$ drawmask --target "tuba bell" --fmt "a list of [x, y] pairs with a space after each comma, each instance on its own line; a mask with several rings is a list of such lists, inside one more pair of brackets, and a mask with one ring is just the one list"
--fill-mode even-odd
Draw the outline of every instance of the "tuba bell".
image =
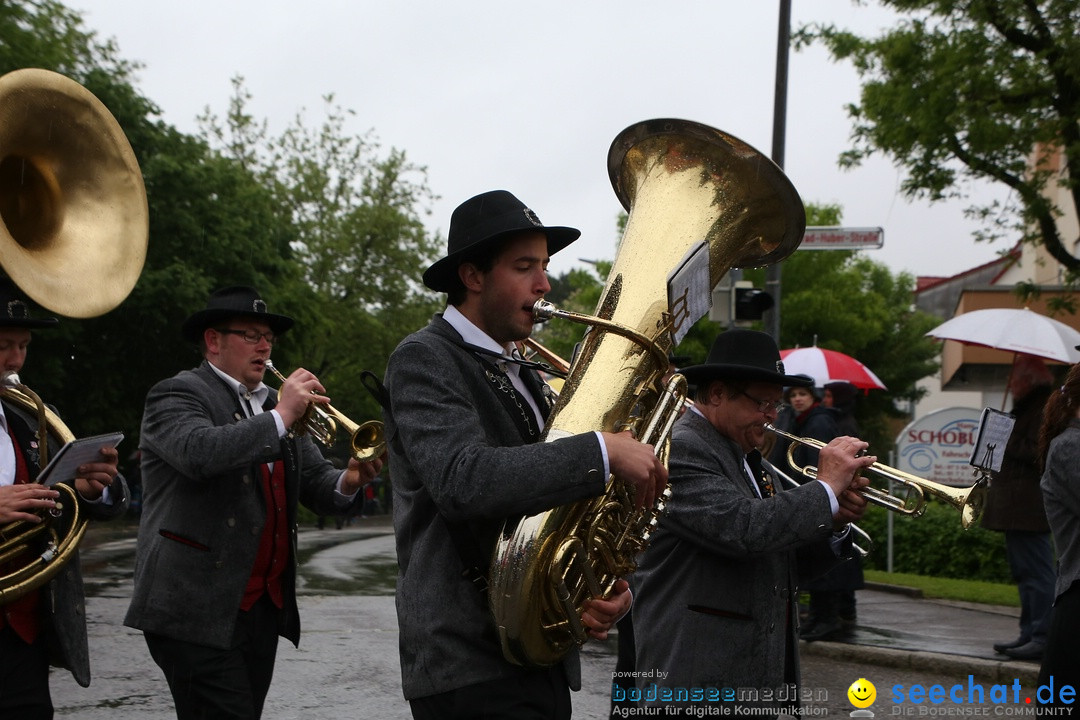
[[[115, 118], [96, 97], [80, 84], [58, 73], [40, 69], [21, 69], [0, 76], [0, 267], [20, 289], [41, 306], [66, 317], [87, 318], [104, 314], [121, 303], [135, 286], [146, 257], [148, 234], [148, 207], [143, 179], [130, 144]], [[14, 522], [0, 527], [0, 562], [7, 565], [0, 579], [0, 604], [7, 603], [49, 581], [73, 555], [88, 525], [73, 488], [60, 482], [54, 486], [61, 494], [56, 515], [45, 513], [40, 524]], [[75, 437], [60, 419], [31, 390], [10, 375], [3, 379], [0, 397], [38, 417], [43, 462], [50, 437], [60, 446]], [[10, 564], [26, 561], [25, 566], [10, 572]]]
[[[804, 209], [796, 190], [778, 167], [758, 151], [727, 133], [691, 121], [661, 119], [634, 124], [615, 137], [608, 156], [609, 174], [617, 196], [629, 213], [625, 232], [594, 316], [564, 312], [541, 300], [533, 310], [539, 317], [559, 317], [590, 325], [544, 430], [543, 442], [585, 432], [633, 430], [637, 438], [654, 445], [665, 462], [670, 429], [686, 396], [686, 381], [679, 374], [663, 387], [673, 330], [688, 318], [671, 313], [667, 292], [669, 274], [699, 241], [708, 245], [710, 288], [732, 267], [753, 267], [779, 262], [799, 245], [805, 225]], [[662, 500], [652, 508], [636, 510], [629, 489], [610, 479], [603, 496], [555, 508], [507, 525], [496, 545], [490, 573], [489, 600], [506, 659], [526, 667], [552, 665], [588, 637], [579, 619], [587, 598], [609, 595], [617, 579], [635, 570], [635, 556], [645, 547], [662, 511]]]

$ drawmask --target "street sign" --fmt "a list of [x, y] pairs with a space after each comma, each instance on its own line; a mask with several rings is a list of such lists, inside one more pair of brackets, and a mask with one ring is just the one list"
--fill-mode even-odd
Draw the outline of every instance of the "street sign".
[[811, 226], [806, 229], [799, 249], [820, 250], [829, 250], [840, 249], [844, 250], [875, 249], [881, 248], [883, 244], [883, 229], [879, 227], [839, 227]]

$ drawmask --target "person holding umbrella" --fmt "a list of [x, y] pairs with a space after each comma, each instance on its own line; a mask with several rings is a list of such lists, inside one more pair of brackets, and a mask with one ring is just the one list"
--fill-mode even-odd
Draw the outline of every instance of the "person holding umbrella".
[[994, 650], [1019, 660], [1040, 660], [1045, 648], [1051, 608], [1054, 599], [1055, 569], [1048, 522], [1039, 483], [1038, 440], [1043, 411], [1052, 390], [1053, 376], [1043, 360], [1033, 355], [1017, 355], [1011, 371], [1008, 388], [1014, 399], [1012, 413], [1017, 419], [1003, 455], [1001, 469], [989, 486], [982, 524], [984, 528], [1004, 533], [1007, 557], [1012, 575], [1018, 586], [1021, 602], [1019, 635], [1013, 641], [994, 643]]

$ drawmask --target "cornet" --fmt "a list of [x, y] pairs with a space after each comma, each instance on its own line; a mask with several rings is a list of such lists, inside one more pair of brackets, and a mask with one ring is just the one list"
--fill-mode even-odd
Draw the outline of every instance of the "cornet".
[[[853, 534], [857, 536], [862, 541], [863, 545], [853, 541], [853, 547], [860, 557], [864, 559], [869, 556], [873, 549], [873, 541], [871, 536], [865, 531], [853, 523], [848, 523]], [[766, 459], [762, 457], [762, 466], [767, 470], [774, 473], [785, 486], [791, 488], [798, 487], [800, 483], [774, 465]]]
[[[304, 414], [294, 425], [295, 431], [300, 434], [306, 433], [325, 447], [329, 448], [334, 445], [339, 423], [350, 435], [350, 448], [352, 457], [361, 462], [370, 462], [382, 455], [386, 449], [383, 422], [376, 420], [371, 420], [358, 424], [353, 421], [329, 404], [322, 404], [311, 402]], [[264, 365], [283, 383], [287, 380], [276, 368], [269, 358]]]
[[[987, 479], [981, 478], [968, 488], [955, 488], [930, 481], [875, 461], [867, 470], [885, 479], [894, 481], [908, 488], [907, 494], [902, 497], [868, 486], [858, 492], [869, 502], [900, 514], [918, 517], [925, 513], [927, 493], [943, 500], [961, 513], [962, 528], [967, 529], [977, 522], [985, 506], [987, 487]], [[793, 469], [812, 479], [817, 479], [817, 467], [808, 465], [802, 466], [797, 465], [793, 456], [797, 444], [819, 450], [828, 444], [812, 438], [800, 437], [779, 429], [766, 422], [765, 429], [791, 441], [787, 451], [788, 462]]]

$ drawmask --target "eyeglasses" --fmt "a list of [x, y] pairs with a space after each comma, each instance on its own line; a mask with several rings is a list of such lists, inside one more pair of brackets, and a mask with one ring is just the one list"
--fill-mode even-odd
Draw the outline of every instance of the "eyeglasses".
[[233, 334], [242, 337], [245, 342], [254, 345], [259, 343], [260, 339], [265, 339], [272, 347], [276, 341], [276, 337], [273, 332], [261, 332], [254, 330], [245, 330], [222, 328], [218, 328], [214, 331], [224, 334]]
[[757, 411], [763, 414], [767, 414], [771, 412], [778, 415], [785, 405], [784, 401], [769, 401], [756, 398], [744, 391], [740, 390], [740, 393], [757, 404]]

